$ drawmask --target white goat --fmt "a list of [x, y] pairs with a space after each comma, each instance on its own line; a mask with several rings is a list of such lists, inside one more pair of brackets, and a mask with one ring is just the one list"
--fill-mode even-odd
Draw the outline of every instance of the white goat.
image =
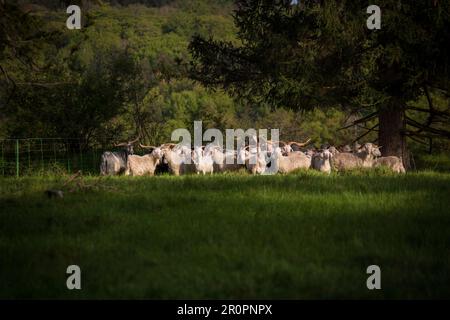
[[212, 158], [214, 163], [213, 166], [214, 167], [213, 171], [216, 172], [237, 171], [244, 167], [245, 159], [240, 165], [238, 162], [238, 154], [234, 151], [226, 151], [224, 152], [220, 150], [221, 149], [217, 147], [212, 150]]
[[255, 174], [262, 174], [265, 172], [267, 165], [266, 156], [266, 152], [263, 152], [259, 146], [255, 148], [255, 147], [250, 148], [247, 146], [250, 150], [248, 151], [244, 149], [240, 151], [240, 155], [241, 161], [244, 160], [246, 168], [250, 173]]
[[311, 163], [312, 168], [313, 168], [321, 172], [324, 172], [330, 174], [331, 172], [331, 161], [333, 157], [333, 154], [327, 149], [314, 155], [312, 159], [312, 165]]
[[194, 149], [193, 159], [195, 167], [197, 174], [201, 173], [204, 174], [209, 173], [213, 173], [213, 163], [214, 163], [210, 152], [204, 152], [203, 147], [201, 146], [196, 146]]
[[373, 167], [380, 167], [382, 166], [390, 168], [393, 172], [398, 173], [405, 173], [406, 171], [404, 167], [402, 159], [398, 157], [394, 156], [389, 156], [385, 157], [382, 157], [375, 159], [373, 163]]
[[272, 155], [272, 165], [275, 165], [275, 170], [281, 173], [288, 173], [297, 169], [303, 168], [307, 169], [311, 167], [311, 158], [307, 156], [302, 152], [294, 152], [285, 157], [282, 153], [281, 148], [277, 147]]
[[334, 154], [333, 161], [333, 166], [339, 171], [347, 170], [364, 167], [369, 168], [373, 166], [373, 162], [375, 157], [381, 156], [379, 149], [379, 147], [371, 143], [365, 143], [361, 149], [356, 153], [348, 153], [342, 152]]
[[181, 174], [192, 173], [196, 172], [195, 166], [192, 162], [191, 152], [190, 149], [185, 146], [177, 146], [173, 144], [166, 144], [161, 147], [161, 149], [164, 157], [164, 161], [168, 164], [170, 172], [177, 176]]
[[147, 175], [154, 175], [156, 167], [159, 163], [162, 156], [160, 149], [155, 149], [151, 154], [147, 154], [142, 156], [136, 155], [129, 155], [127, 161], [127, 167], [124, 175], [138, 176]]

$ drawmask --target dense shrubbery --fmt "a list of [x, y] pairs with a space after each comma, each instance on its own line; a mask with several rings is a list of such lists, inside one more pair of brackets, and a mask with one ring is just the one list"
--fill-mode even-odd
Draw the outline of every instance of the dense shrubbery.
[[[111, 6], [93, 7], [88, 11], [86, 26], [81, 32], [65, 30], [62, 26], [66, 16], [57, 11], [40, 12], [44, 29], [58, 31], [57, 36], [39, 47], [38, 54], [33, 56], [45, 72], [28, 72], [26, 67], [11, 59], [11, 73], [19, 84], [12, 99], [5, 109], [8, 116], [2, 127], [3, 136], [24, 137], [36, 136], [49, 137], [79, 137], [93, 139], [107, 137], [118, 140], [135, 134], [136, 129], [144, 133], [147, 142], [156, 143], [169, 140], [171, 131], [180, 127], [191, 128], [194, 120], [203, 120], [205, 127], [215, 127], [220, 129], [242, 127], [281, 128], [283, 137], [287, 139], [302, 138], [306, 135], [311, 136], [319, 143], [324, 140], [343, 141], [345, 133], [335, 134], [345, 119], [344, 114], [336, 110], [326, 112], [316, 111], [314, 115], [297, 113], [263, 104], [257, 106], [234, 100], [221, 91], [209, 91], [189, 79], [188, 67], [190, 58], [187, 48], [191, 35], [214, 36], [229, 41], [234, 41], [236, 31], [226, 6], [221, 7], [224, 12], [211, 12], [220, 1], [211, 4], [201, 1], [194, 11], [189, 11], [189, 1], [183, 4], [177, 3], [169, 10], [138, 6], [119, 8]], [[52, 85], [38, 85], [51, 82]]]

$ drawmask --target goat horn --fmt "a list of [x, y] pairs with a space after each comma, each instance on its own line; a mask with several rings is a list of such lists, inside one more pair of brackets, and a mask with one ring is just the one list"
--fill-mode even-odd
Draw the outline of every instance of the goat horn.
[[136, 142], [140, 139], [140, 135], [139, 135], [136, 137], [137, 138], [131, 141], [127, 143], [132, 144]]
[[127, 146], [129, 144], [125, 142], [121, 142], [123, 143], [118, 143], [114, 144], [114, 148], [115, 147]]
[[272, 144], [278, 143], [279, 145], [280, 143], [283, 144], [284, 147], [285, 145], [289, 144], [283, 141], [271, 141]]
[[290, 144], [294, 144], [300, 147], [306, 146], [311, 140], [309, 137], [306, 142], [301, 143], [293, 141], [288, 143], [290, 146]]
[[139, 146], [142, 148], [149, 149], [155, 149], [158, 147], [152, 146], [147, 146], [140, 143], [139, 142]]
[[176, 146], [176, 144], [172, 143], [166, 143], [164, 144], [163, 145], [162, 143], [161, 148], [163, 148], [167, 147], [172, 149], [172, 148]]

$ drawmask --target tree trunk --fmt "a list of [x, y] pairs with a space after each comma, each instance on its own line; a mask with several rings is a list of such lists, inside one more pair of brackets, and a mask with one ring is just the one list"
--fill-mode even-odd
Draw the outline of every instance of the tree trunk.
[[403, 104], [396, 101], [379, 110], [379, 133], [378, 137], [379, 145], [382, 146], [381, 150], [382, 156], [393, 156], [402, 157], [404, 166], [408, 170], [410, 167], [410, 159], [406, 143], [406, 136], [404, 135], [405, 125], [405, 118], [404, 120], [405, 113]]

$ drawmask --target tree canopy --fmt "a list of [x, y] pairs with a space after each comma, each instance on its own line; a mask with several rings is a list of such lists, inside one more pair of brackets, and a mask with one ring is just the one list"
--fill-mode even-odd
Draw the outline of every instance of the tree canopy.
[[449, 48], [450, 38], [450, 1], [381, 0], [376, 3], [382, 10], [381, 30], [369, 30], [366, 25], [368, 1], [301, 1], [297, 6], [286, 0], [237, 0], [234, 18], [238, 31], [239, 44], [198, 36], [189, 45], [194, 59], [192, 75], [207, 86], [220, 86], [237, 96], [269, 102], [272, 106], [284, 106], [295, 109], [308, 110], [312, 108], [337, 106], [363, 115], [362, 121], [366, 121], [378, 116], [379, 122], [376, 126], [385, 155], [393, 154], [405, 157], [405, 135], [425, 136], [442, 135], [450, 137], [450, 132], [442, 127], [442, 123], [449, 124], [449, 110], [435, 111], [431, 102], [427, 111], [432, 119], [425, 124], [405, 117], [408, 103], [416, 100], [432, 91], [447, 96], [450, 92], [449, 72], [450, 60]]

